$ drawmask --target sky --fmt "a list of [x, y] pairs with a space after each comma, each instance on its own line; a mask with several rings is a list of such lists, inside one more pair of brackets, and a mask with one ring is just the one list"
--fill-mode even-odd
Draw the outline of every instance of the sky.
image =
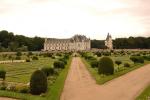
[[109, 31], [113, 38], [136, 36], [143, 36], [147, 37], [150, 36], [150, 0], [0, 0], [0, 30], [6, 30], [14, 33], [15, 34], [23, 35], [32, 37], [37, 36], [51, 38], [69, 38], [76, 34], [80, 34], [85, 35], [89, 38], [94, 39], [105, 39]]

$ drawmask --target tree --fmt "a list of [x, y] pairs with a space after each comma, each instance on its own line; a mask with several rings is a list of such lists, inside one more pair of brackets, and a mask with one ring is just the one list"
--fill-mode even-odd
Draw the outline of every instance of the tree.
[[99, 74], [105, 74], [106, 75], [115, 73], [114, 72], [114, 65], [112, 59], [108, 57], [102, 57], [99, 62], [98, 71]]
[[4, 81], [5, 80], [6, 72], [3, 68], [0, 68], [0, 79], [1, 77]]
[[42, 93], [45, 93], [47, 90], [47, 78], [43, 71], [39, 70], [36, 70], [32, 75], [30, 81], [30, 90], [31, 94], [38, 95]]

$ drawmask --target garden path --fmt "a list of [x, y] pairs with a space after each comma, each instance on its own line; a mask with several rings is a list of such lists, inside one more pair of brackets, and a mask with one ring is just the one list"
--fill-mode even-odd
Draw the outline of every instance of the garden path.
[[95, 80], [92, 78], [82, 61], [81, 58], [77, 57], [74, 57], [72, 61], [71, 66], [69, 70], [67, 78], [65, 82], [64, 88], [60, 98], [60, 100], [133, 100], [141, 93], [144, 88], [150, 84], [150, 64], [142, 67], [126, 74], [120, 77], [108, 82], [103, 85], [100, 85], [96, 84]]

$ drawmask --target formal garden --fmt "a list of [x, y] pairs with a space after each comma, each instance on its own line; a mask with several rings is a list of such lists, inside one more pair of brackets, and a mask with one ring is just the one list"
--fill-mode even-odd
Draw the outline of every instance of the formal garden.
[[138, 51], [124, 50], [119, 50], [113, 51], [115, 50], [109, 51], [105, 51], [101, 50], [103, 51], [89, 52], [84, 52], [80, 53], [82, 57], [83, 62], [85, 63], [89, 71], [95, 79], [98, 84], [103, 84], [111, 80], [127, 73], [138, 68], [139, 68], [144, 65], [150, 63], [150, 51], [142, 51], [136, 50]]
[[[63, 88], [65, 79], [67, 75], [68, 69], [70, 65], [71, 61], [71, 53], [53, 53], [31, 52], [19, 52], [13, 53], [15, 52], [11, 53], [4, 53], [0, 54], [0, 96], [12, 97], [13, 98], [29, 100], [48, 100], [46, 99], [53, 100], [59, 100], [60, 95]], [[23, 62], [18, 62], [21, 61]]]

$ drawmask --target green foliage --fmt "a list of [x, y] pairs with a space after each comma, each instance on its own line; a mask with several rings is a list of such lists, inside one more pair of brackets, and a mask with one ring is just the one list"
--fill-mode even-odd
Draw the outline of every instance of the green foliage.
[[55, 61], [54, 64], [54, 68], [65, 68], [65, 66], [64, 62], [60, 61]]
[[130, 64], [128, 63], [124, 63], [124, 67], [130, 67]]
[[45, 74], [47, 76], [55, 74], [54, 73], [54, 68], [50, 67], [44, 67], [41, 69]]
[[15, 60], [16, 59], [17, 60], [21, 60], [21, 57], [20, 56], [16, 56]]
[[150, 55], [148, 56], [143, 56], [144, 59], [148, 61], [150, 61]]
[[6, 76], [6, 71], [2, 68], [0, 68], [0, 79], [1, 77], [4, 81]]
[[139, 56], [131, 56], [130, 59], [131, 60], [135, 63], [144, 63], [144, 61], [143, 57]]
[[60, 58], [59, 61], [61, 61], [65, 64], [67, 64], [67, 59], [63, 58]]
[[33, 55], [32, 60], [38, 60], [40, 59], [36, 56], [34, 56]]
[[90, 62], [91, 66], [91, 67], [96, 68], [94, 67], [98, 67], [98, 61], [97, 60], [93, 60]]
[[22, 54], [19, 50], [16, 54], [16, 56], [22, 56]]
[[30, 59], [28, 58], [27, 57], [26, 62], [30, 62]]
[[121, 63], [122, 65], [122, 62], [118, 60], [116, 60], [115, 63], [119, 66]]
[[30, 82], [30, 90], [31, 94], [38, 95], [42, 93], [45, 93], [47, 90], [47, 78], [43, 71], [39, 70], [37, 70], [32, 74]]
[[107, 74], [105, 75], [109, 74], [113, 74], [114, 72], [114, 65], [112, 59], [108, 57], [102, 57], [99, 62], [98, 71], [99, 74]]
[[99, 58], [100, 56], [101, 58], [102, 54], [101, 52], [95, 52], [95, 56], [96, 54]]
[[30, 50], [28, 53], [28, 56], [32, 56], [33, 54]]

